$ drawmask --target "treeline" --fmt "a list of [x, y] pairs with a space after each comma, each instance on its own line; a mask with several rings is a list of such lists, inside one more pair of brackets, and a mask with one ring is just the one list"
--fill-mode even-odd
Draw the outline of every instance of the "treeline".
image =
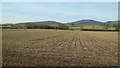
[[95, 29], [80, 29], [83, 31], [119, 31], [119, 28], [118, 30], [114, 29], [116, 30], [107, 30]]
[[117, 30], [118, 31], [120, 27], [119, 24], [108, 24], [105, 23], [100, 25], [101, 26], [103, 26], [105, 30], [109, 30], [110, 27], [114, 27], [116, 31]]
[[2, 29], [61, 29], [65, 30], [69, 29], [69, 27], [63, 24], [53, 25], [55, 26], [51, 25], [47, 25], [39, 24], [34, 24], [28, 23], [23, 25], [19, 24], [8, 24], [2, 25]]
[[90, 31], [119, 31], [120, 27], [120, 25], [116, 23], [115, 24], [111, 24], [103, 23], [102, 24], [96, 25], [86, 25], [88, 24], [75, 25], [76, 24], [69, 25], [71, 31], [72, 30], [77, 30]]
[[[87, 28], [83, 28], [84, 27], [83, 25], [79, 27], [81, 27], [81, 30], [84, 30], [84, 31], [119, 31], [120, 26], [118, 24], [106, 24], [106, 23], [95, 26], [92, 26], [91, 28], [88, 29]], [[115, 28], [113, 29], [113, 28]], [[99, 27], [100, 27], [100, 28]], [[98, 29], [99, 28], [99, 29]], [[112, 28], [112, 29], [111, 28]]]
[[61, 29], [65, 30], [69, 29], [69, 27], [63, 24], [53, 25], [47, 25], [35, 24], [28, 24], [24, 26], [28, 29]]

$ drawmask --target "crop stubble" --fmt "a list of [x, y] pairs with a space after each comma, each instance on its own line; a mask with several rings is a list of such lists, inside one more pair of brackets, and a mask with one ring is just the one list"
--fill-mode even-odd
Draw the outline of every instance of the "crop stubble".
[[6, 66], [75, 66], [100, 65], [117, 65], [118, 63], [118, 54], [117, 56], [118, 50], [118, 45], [117, 32], [91, 32], [76, 30], [39, 30], [41, 29], [34, 30], [30, 30], [24, 29], [26, 30], [3, 30], [3, 39], [2, 43], [3, 47], [3, 65]]

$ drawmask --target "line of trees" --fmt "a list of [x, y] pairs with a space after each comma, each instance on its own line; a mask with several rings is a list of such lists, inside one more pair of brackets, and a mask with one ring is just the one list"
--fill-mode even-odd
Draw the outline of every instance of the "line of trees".
[[[16, 25], [11, 24], [13, 25], [5, 25], [1, 28], [6, 29], [59, 29], [68, 30], [69, 28], [69, 27], [63, 24], [53, 25], [55, 26], [48, 25], [38, 24], [26, 23], [28, 24], [20, 25], [22, 24]], [[9, 27], [8, 28], [8, 26], [9, 26]]]
[[[103, 23], [105, 24], [95, 25], [91, 25], [91, 27], [85, 27], [88, 25], [80, 25], [80, 29], [83, 30], [89, 30], [100, 31], [98, 30], [103, 31], [101, 30], [106, 31], [113, 31], [111, 30], [115, 31], [119, 31], [120, 25], [116, 24], [109, 24]], [[103, 27], [100, 27], [101, 26]]]
[[103, 26], [105, 30], [109, 30], [110, 27], [114, 27], [116, 29], [114, 30], [119, 30], [120, 26], [117, 24], [101, 24], [101, 26]]

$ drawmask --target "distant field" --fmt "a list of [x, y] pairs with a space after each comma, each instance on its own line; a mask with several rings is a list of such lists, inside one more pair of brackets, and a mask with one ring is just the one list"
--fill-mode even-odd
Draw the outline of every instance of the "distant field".
[[[83, 29], [90, 29], [101, 30], [105, 30], [104, 27], [104, 26], [92, 25], [83, 25], [85, 26], [80, 27], [82, 26], [74, 27], [70, 27], [68, 28], [78, 30]], [[109, 27], [108, 30], [115, 30], [115, 27]]]
[[2, 43], [3, 49], [3, 66], [49, 66], [70, 66], [79, 65], [77, 66], [95, 65], [93, 66], [109, 65], [111, 66], [118, 65], [118, 32], [104, 32], [96, 31], [98, 32], [93, 31], [89, 31], [71, 30], [57, 30], [31, 29], [3, 29]]

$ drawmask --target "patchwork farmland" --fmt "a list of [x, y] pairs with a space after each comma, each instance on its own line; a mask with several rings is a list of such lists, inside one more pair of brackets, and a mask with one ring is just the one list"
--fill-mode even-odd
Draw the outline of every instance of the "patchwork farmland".
[[107, 65], [111, 66], [118, 65], [118, 33], [116, 32], [110, 32], [90, 31], [71, 30], [57, 30], [31, 29], [3, 29], [2, 34], [2, 42], [3, 60], [3, 66], [86, 66], [95, 65], [93, 66]]

